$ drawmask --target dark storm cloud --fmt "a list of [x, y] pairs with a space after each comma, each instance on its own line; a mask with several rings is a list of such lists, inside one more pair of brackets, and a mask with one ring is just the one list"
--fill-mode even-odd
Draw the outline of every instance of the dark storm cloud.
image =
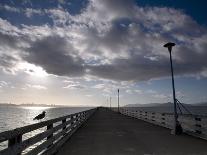
[[[170, 76], [170, 70], [169, 55], [167, 50], [163, 46], [164, 43], [172, 39], [172, 36], [166, 35], [155, 37], [153, 33], [144, 32], [137, 24], [129, 25], [130, 29], [125, 26], [121, 32], [121, 29], [117, 28], [113, 29], [114, 27], [109, 31], [109, 35], [104, 38], [108, 41], [103, 41], [106, 47], [111, 47], [113, 51], [118, 53], [123, 49], [120, 47], [128, 47], [127, 49], [128, 57], [124, 59], [116, 58], [108, 64], [90, 66], [89, 73], [95, 76], [102, 78], [125, 81], [142, 81], [164, 77]], [[199, 36], [199, 38], [195, 38], [192, 40], [198, 42], [191, 42], [179, 43], [173, 50], [173, 60], [175, 71], [175, 75], [198, 75], [202, 72], [206, 70], [207, 66], [207, 53], [205, 50], [207, 46], [206, 37], [206, 31], [202, 30], [204, 34]], [[131, 34], [130, 28], [132, 28], [132, 32], [136, 32], [133, 34]], [[158, 47], [157, 49], [154, 47]], [[139, 47], [138, 49], [137, 44]]]
[[[207, 45], [207, 43], [204, 43], [200, 45], [200, 50], [203, 52], [199, 52], [198, 49], [190, 47], [187, 46], [187, 47], [182, 46], [179, 50], [178, 52], [178, 56], [181, 60], [175, 63], [175, 66], [178, 73], [182, 74], [198, 74], [203, 71], [207, 68], [207, 62], [206, 60], [207, 56], [207, 52], [205, 52]], [[197, 50], [196, 52], [193, 50]]]
[[[89, 74], [103, 78], [116, 80], [125, 81], [147, 81], [147, 80], [170, 76], [170, 66], [169, 59], [165, 58], [166, 59], [159, 59], [159, 61], [154, 61], [137, 56], [138, 57], [132, 57], [128, 59], [116, 59], [111, 63], [113, 64], [101, 65], [92, 66], [88, 67], [90, 68]], [[199, 55], [194, 54], [188, 57], [190, 61], [184, 60], [184, 62], [178, 62], [174, 61], [175, 76], [176, 75], [187, 75], [198, 74], [204, 70], [207, 66], [206, 57], [207, 59], [207, 53]], [[190, 49], [185, 51], [186, 52], [190, 52], [191, 50]], [[183, 56], [186, 57], [187, 59], [187, 56]]]
[[17, 41], [17, 37], [2, 33], [1, 31], [0, 33], [0, 46], [5, 46], [13, 48], [17, 47], [18, 43]]
[[[134, 1], [118, 0], [90, 0], [87, 7], [79, 14], [74, 16], [70, 14], [63, 9], [59, 8], [48, 9], [47, 11], [51, 18], [56, 22], [61, 22], [61, 25], [27, 26], [23, 25], [23, 29], [10, 25], [11, 32], [7, 28], [5, 33], [0, 33], [0, 38], [2, 45], [0, 56], [5, 60], [1, 61], [1, 65], [10, 66], [16, 61], [8, 57], [2, 55], [2, 53], [8, 53], [8, 49], [3, 46], [15, 49], [18, 43], [26, 44], [19, 53], [22, 60], [40, 66], [50, 74], [62, 76], [78, 76], [91, 75], [102, 78], [125, 81], [141, 81], [170, 76], [169, 55], [163, 44], [169, 41], [175, 42], [177, 44], [173, 50], [173, 60], [176, 75], [198, 75], [207, 69], [207, 32], [206, 28], [199, 25], [189, 16], [178, 10], [169, 8], [149, 7], [144, 8], [135, 5]], [[11, 33], [18, 31], [21, 34], [19, 38]], [[2, 20], [2, 25], [9, 24]]]
[[82, 59], [76, 55], [71, 54], [75, 52], [72, 46], [71, 46], [66, 42], [65, 38], [54, 35], [55, 36], [50, 36], [36, 41], [32, 43], [30, 48], [26, 50], [29, 53], [26, 53], [25, 60], [26, 60], [31, 63], [35, 64], [44, 68], [48, 73], [63, 76], [65, 75], [70, 76], [81, 76], [84, 74], [83, 63], [84, 63]]
[[102, 36], [100, 41], [101, 43], [102, 44], [109, 50], [113, 52], [118, 52], [120, 51], [122, 47], [120, 46], [125, 45], [129, 35], [128, 28], [122, 26], [118, 23], [115, 22], [117, 21], [114, 21], [111, 28], [104, 36], [103, 38]]
[[168, 72], [168, 66], [165, 65], [165, 63], [159, 63], [148, 60], [142, 60], [138, 57], [133, 57], [135, 58], [125, 59], [116, 59], [112, 64], [108, 65], [104, 65], [94, 66], [90, 67], [90, 74], [104, 78], [109, 79], [124, 81], [128, 81], [130, 80], [137, 81], [141, 81], [148, 80], [152, 78], [160, 77], [165, 76]]

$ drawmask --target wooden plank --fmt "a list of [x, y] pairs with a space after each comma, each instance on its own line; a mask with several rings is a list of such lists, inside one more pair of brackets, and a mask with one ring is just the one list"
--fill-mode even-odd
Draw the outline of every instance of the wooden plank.
[[[84, 112], [76, 113], [77, 114], [67, 115], [73, 117], [74, 115], [74, 118], [67, 121], [57, 126], [53, 128], [52, 127], [51, 125], [48, 129], [49, 130], [47, 130], [32, 137], [20, 143], [16, 144], [16, 140], [11, 140], [10, 145], [10, 147], [1, 151], [0, 152], [0, 153], [5, 155], [10, 154], [19, 153], [23, 150], [29, 146], [34, 144], [38, 142], [47, 137], [51, 136], [51, 134], [57, 131], [62, 128], [65, 128], [67, 125], [72, 123], [73, 122], [77, 122], [77, 124], [81, 124], [81, 122], [85, 120], [87, 116], [91, 115], [95, 110], [96, 109], [92, 109]], [[47, 140], [49, 141], [52, 137], [51, 137]], [[70, 126], [69, 128], [73, 127], [74, 126]], [[83, 118], [81, 117], [84, 116]], [[63, 118], [65, 117], [60, 117]], [[14, 141], [14, 145], [13, 143]], [[76, 123], [75, 124], [76, 126]]]
[[[49, 130], [53, 128], [53, 124], [49, 124], [48, 126], [47, 124], [47, 130]], [[53, 133], [51, 133], [51, 134], [47, 136], [47, 140], [51, 138], [53, 135]]]
[[[79, 112], [77, 113], [76, 113], [64, 116], [49, 120], [33, 124], [18, 128], [0, 133], [0, 142], [7, 141], [5, 140], [12, 139], [14, 137], [19, 136], [17, 135], [22, 135], [26, 133], [30, 132], [39, 128], [41, 128], [50, 124], [52, 124], [63, 120], [81, 113], [83, 112]], [[86, 112], [90, 112], [91, 110], [95, 110], [96, 108], [88, 110], [84, 111]]]
[[61, 137], [59, 136], [65, 135], [67, 134], [65, 133], [70, 134], [66, 132], [68, 131], [72, 132], [69, 130], [73, 128], [73, 126], [69, 126], [69, 127], [65, 129], [58, 133], [48, 140], [39, 145], [32, 150], [25, 154], [28, 155], [35, 155], [39, 153], [49, 146], [50, 145], [56, 140], [59, 138]]
[[42, 140], [50, 135], [55, 132], [67, 125], [71, 123], [74, 120], [68, 120], [70, 121], [65, 122], [67, 123], [61, 124], [49, 130], [47, 130], [32, 137], [28, 139], [17, 145], [15, 145], [6, 149], [5, 149], [1, 151], [0, 150], [0, 154], [4, 155], [8, 155], [14, 153], [14, 152], [18, 153], [30, 146]]
[[[83, 121], [83, 119], [80, 119], [80, 121], [76, 121], [73, 125], [63, 130], [57, 134], [52, 137], [52, 138], [47, 141], [44, 142], [26, 154], [30, 155], [34, 155], [33, 154], [35, 155], [42, 151], [44, 148], [48, 146], [56, 140], [62, 135], [67, 135], [75, 129], [77, 129], [75, 128], [82, 124], [82, 122], [80, 125], [80, 122], [85, 121], [93, 114], [95, 110], [92, 110], [86, 113], [86, 118], [85, 116]], [[68, 134], [67, 131], [71, 131], [69, 133]], [[77, 119], [80, 117], [76, 117]]]
[[80, 124], [69, 133], [61, 139], [54, 145], [52, 145], [54, 146], [44, 152], [43, 155], [51, 155], [57, 152], [60, 147], [72, 136], [83, 123]]
[[[66, 119], [63, 119], [62, 122], [63, 125], [66, 121]], [[62, 129], [64, 130], [66, 127], [65, 125]]]
[[[207, 116], [201, 115], [193, 115], [186, 114], [182, 115], [179, 115], [178, 121], [179, 120], [181, 124], [181, 125], [183, 128], [184, 132], [190, 135], [201, 138], [207, 140]], [[167, 128], [172, 129], [173, 125], [172, 123], [174, 118], [173, 119], [173, 114], [169, 113], [149, 113], [149, 115], [148, 116], [148, 112], [142, 111], [138, 111], [140, 112], [136, 114], [138, 119], [155, 124], [156, 125], [162, 126]], [[133, 111], [127, 110], [123, 109], [123, 113], [122, 114], [129, 116], [134, 116], [134, 115]], [[156, 116], [154, 117], [151, 116]]]
[[[20, 144], [22, 141], [22, 135], [18, 135], [17, 137], [10, 139], [9, 139], [8, 143], [8, 147], [11, 147], [17, 145], [15, 144]], [[15, 154], [19, 155], [21, 154], [21, 151]]]
[[63, 139], [59, 141], [56, 145], [49, 150], [48, 150], [43, 154], [46, 155], [50, 155], [56, 153], [59, 148], [71, 137], [73, 133], [75, 133], [78, 128], [85, 122], [86, 122], [86, 121], [90, 116], [91, 118], [91, 115], [95, 112], [90, 112], [92, 113], [88, 113], [87, 117], [85, 117], [85, 120], [74, 129], [71, 133], [66, 136], [68, 137], [63, 137]]
[[54, 123], [58, 122], [65, 118], [71, 117], [72, 116], [76, 114], [71, 114], [73, 115], [69, 115], [53, 119], [50, 120], [37, 123], [22, 127], [14, 129], [14, 130], [7, 131], [0, 133], [0, 142], [10, 139], [17, 136], [17, 135], [24, 134], [28, 132], [30, 132], [37, 129], [48, 125]]

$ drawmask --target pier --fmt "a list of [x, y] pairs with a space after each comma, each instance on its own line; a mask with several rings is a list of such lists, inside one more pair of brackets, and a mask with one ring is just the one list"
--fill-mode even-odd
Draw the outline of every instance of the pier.
[[[40, 123], [29, 127], [24, 127], [20, 129], [5, 132], [0, 134], [0, 142], [7, 140], [10, 142], [7, 149], [0, 151], [0, 154], [21, 154], [24, 149], [46, 137], [44, 142], [24, 154], [35, 154], [40, 153], [44, 154], [71, 155], [133, 155], [141, 154], [152, 155], [180, 155], [184, 154], [188, 155], [190, 154], [203, 155], [207, 154], [207, 142], [202, 135], [206, 135], [202, 132], [190, 131], [196, 135], [192, 136], [186, 131], [184, 126], [184, 133], [180, 135], [175, 135], [171, 134], [170, 125], [168, 126], [167, 122], [170, 121], [170, 117], [166, 114], [158, 116], [156, 113], [148, 113], [136, 111], [132, 112], [125, 109], [121, 108], [119, 113], [108, 108], [97, 108], [87, 111], [74, 114]], [[28, 132], [35, 128], [41, 127], [47, 125], [47, 130], [25, 141], [20, 138], [24, 133]], [[55, 127], [53, 123], [58, 121], [62, 122]], [[206, 129], [204, 126], [200, 125], [202, 130]], [[59, 129], [59, 133], [55, 134], [53, 133]], [[200, 138], [194, 136], [201, 134]], [[200, 121], [202, 124], [202, 117]], [[163, 126], [159, 125], [163, 123]]]
[[190, 136], [185, 134], [177, 136], [170, 134], [170, 130], [144, 121], [122, 115], [104, 108], [101, 108], [74, 134], [68, 142], [64, 144], [57, 154], [60, 155], [67, 155], [71, 154], [76, 155], [83, 155], [87, 154], [94, 155], [141, 155], [145, 154], [148, 155], [163, 155], [170, 154], [174, 155], [179, 154], [177, 155], [186, 154], [184, 155], [193, 154], [203, 154], [201, 155], [207, 154], [207, 141]]

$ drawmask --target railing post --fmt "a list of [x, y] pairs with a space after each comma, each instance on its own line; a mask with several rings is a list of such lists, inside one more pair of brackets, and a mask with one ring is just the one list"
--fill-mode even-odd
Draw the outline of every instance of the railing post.
[[79, 116], [79, 122], [81, 125], [82, 121], [82, 111]]
[[74, 120], [74, 114], [71, 118], [71, 130], [73, 130], [74, 126], [73, 128]]
[[78, 116], [78, 121], [80, 124], [81, 120], [81, 113], [79, 113]]
[[[49, 129], [53, 128], [53, 124], [51, 124], [47, 126], [47, 130], [51, 130]], [[51, 134], [47, 137], [47, 141], [48, 140], [53, 137], [53, 134]], [[47, 147], [48, 149], [52, 144]]]
[[84, 122], [84, 112], [82, 112], [81, 115], [81, 122]]
[[85, 112], [83, 112], [82, 115], [82, 121], [86, 120], [85, 119]]
[[195, 128], [195, 133], [202, 134], [201, 127], [202, 127], [201, 124], [201, 119], [202, 121], [201, 117], [196, 117], [194, 118], [195, 120], [195, 124], [196, 130]]
[[[62, 124], [64, 124], [66, 122], [66, 118], [62, 120]], [[66, 129], [66, 127], [65, 125], [62, 129], [62, 130]]]
[[[15, 137], [8, 140], [8, 147], [12, 147], [14, 145], [22, 142], [22, 135], [19, 135]], [[21, 155], [21, 151], [20, 153], [17, 153], [17, 155]]]
[[84, 112], [84, 122], [87, 118], [87, 112]]
[[80, 114], [77, 114], [77, 120], [76, 118], [77, 122], [77, 127], [80, 123]]
[[84, 122], [84, 112], [82, 112], [81, 115], [81, 122]]

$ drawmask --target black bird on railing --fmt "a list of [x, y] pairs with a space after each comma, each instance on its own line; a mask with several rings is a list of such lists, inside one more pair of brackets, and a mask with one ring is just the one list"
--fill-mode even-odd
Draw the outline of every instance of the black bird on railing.
[[43, 111], [42, 113], [36, 116], [33, 120], [39, 120], [44, 118], [45, 117], [45, 113], [47, 112]]

